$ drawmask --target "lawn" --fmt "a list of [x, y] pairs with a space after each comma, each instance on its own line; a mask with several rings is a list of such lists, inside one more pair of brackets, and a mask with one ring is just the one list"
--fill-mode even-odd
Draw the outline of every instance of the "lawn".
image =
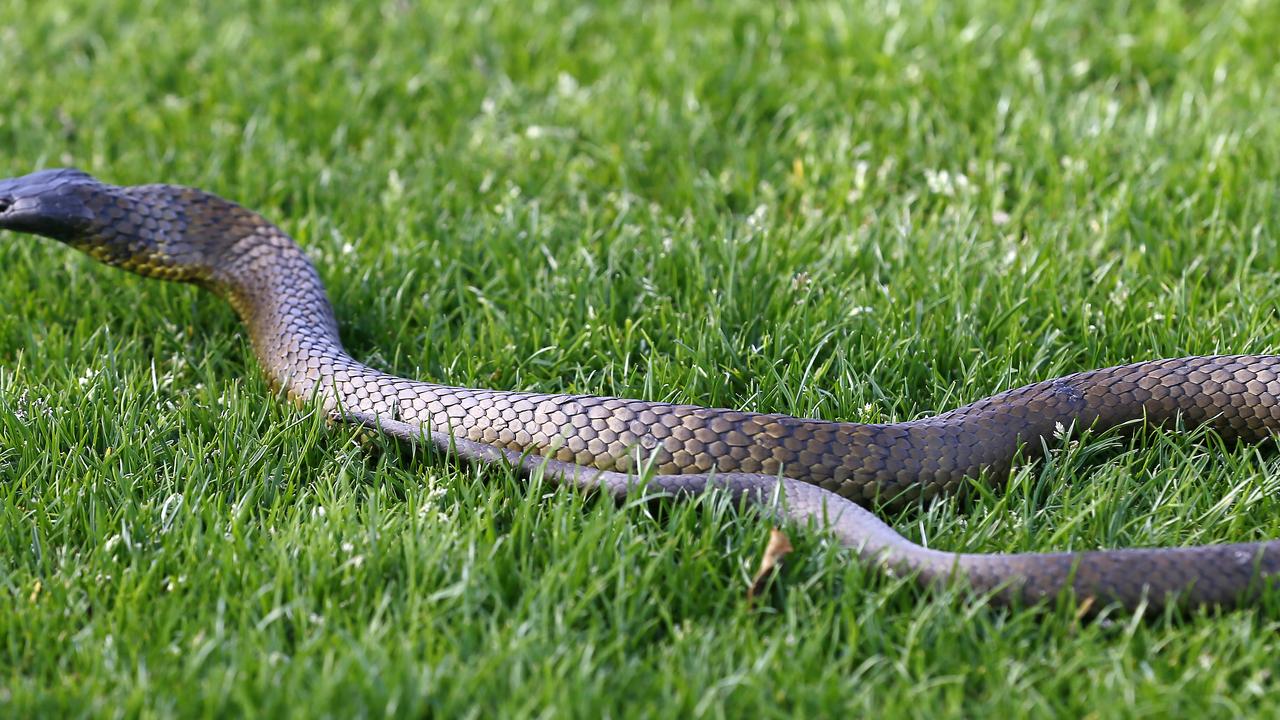
[[[200, 186], [260, 210], [300, 240], [325, 278], [353, 355], [401, 375], [468, 386], [612, 395], [882, 423], [930, 415], [1020, 384], [1081, 370], [1162, 356], [1280, 351], [1280, 45], [1280, 7], [1272, 3], [942, 2], [622, 2], [593, 8], [566, 1], [303, 4], [45, 0], [0, 5], [0, 177], [71, 164], [116, 183], [169, 182]], [[837, 716], [1231, 716], [1280, 713], [1280, 605], [1137, 620], [1118, 611], [1081, 623], [1068, 608], [1001, 610], [960, 589], [928, 592], [864, 569], [819, 534], [792, 528], [796, 550], [759, 603], [745, 600], [768, 523], [717, 498], [686, 505], [614, 504], [328, 426], [313, 411], [272, 398], [230, 308], [205, 293], [115, 272], [54, 243], [5, 234], [0, 252], [0, 715], [187, 716]], [[1232, 447], [1205, 433], [1140, 432], [1136, 439], [1102, 435], [1055, 449], [1047, 461], [973, 487], [967, 498], [908, 509], [896, 525], [930, 547], [986, 552], [1171, 545], [1280, 538], [1280, 466], [1273, 448]]]

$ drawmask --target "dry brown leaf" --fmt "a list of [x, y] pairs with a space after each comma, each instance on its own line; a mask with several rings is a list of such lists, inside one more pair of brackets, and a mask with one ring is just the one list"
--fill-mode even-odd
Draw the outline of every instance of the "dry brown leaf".
[[770, 538], [748, 592], [747, 597], [748, 603], [753, 602], [756, 596], [763, 591], [769, 579], [774, 575], [781, 565], [783, 558], [794, 549], [787, 535], [782, 531], [773, 527], [770, 532]]

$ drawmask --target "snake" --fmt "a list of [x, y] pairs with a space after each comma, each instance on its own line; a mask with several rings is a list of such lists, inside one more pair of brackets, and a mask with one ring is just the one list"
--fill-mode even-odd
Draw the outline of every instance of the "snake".
[[333, 419], [455, 454], [467, 461], [502, 464], [576, 488], [623, 498], [636, 492], [684, 499], [718, 491], [779, 521], [818, 527], [869, 567], [931, 587], [962, 582], [995, 605], [1042, 605], [1059, 598], [1140, 612], [1170, 607], [1236, 607], [1259, 602], [1280, 577], [1280, 541], [1039, 553], [962, 553], [930, 548], [911, 541], [882, 520], [878, 511], [962, 491], [967, 484], [1006, 477], [1017, 463], [1037, 460], [1065, 427], [1101, 430], [1128, 425], [1207, 426], [1227, 441], [1259, 443], [1280, 433], [1280, 355], [1199, 356], [1145, 361], [1085, 371], [1012, 389], [935, 416], [882, 424], [844, 422], [610, 397], [454, 387], [398, 377], [360, 363], [344, 349], [327, 292], [313, 264], [288, 234], [253, 210], [199, 189], [167, 184], [112, 186], [76, 169], [63, 167], [0, 181], [0, 229], [55, 239], [105, 263], [143, 276], [195, 284], [227, 300], [246, 327], [251, 346], [272, 387], [296, 401], [314, 403]]

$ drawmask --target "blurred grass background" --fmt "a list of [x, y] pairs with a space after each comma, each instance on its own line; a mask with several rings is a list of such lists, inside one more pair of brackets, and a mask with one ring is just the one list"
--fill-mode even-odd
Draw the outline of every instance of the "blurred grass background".
[[[1057, 374], [1158, 356], [1278, 351], [1277, 179], [1280, 175], [1279, 9], [1271, 3], [937, 2], [572, 2], [194, 3], [53, 0], [0, 5], [0, 176], [71, 164], [116, 183], [169, 182], [200, 186], [260, 210], [300, 240], [327, 281], [352, 354], [398, 374], [462, 385], [619, 395], [858, 421], [908, 420]], [[115, 273], [54, 244], [8, 234], [0, 244], [0, 714], [126, 716], [680, 716], [1268, 715], [1276, 712], [1277, 608], [1139, 621], [1118, 613], [1081, 625], [1068, 609], [1000, 611], [961, 591], [927, 593], [863, 570], [817, 535], [792, 533], [798, 547], [763, 606], [748, 607], [744, 591], [766, 537], [764, 522], [711, 499], [686, 507], [616, 506], [325, 428], [313, 414], [270, 398], [230, 310], [204, 293]], [[1273, 452], [1223, 446], [1212, 437], [1144, 433], [1135, 441], [1095, 438], [957, 501], [909, 511], [897, 526], [934, 547], [983, 552], [1239, 541], [1280, 536], [1280, 481]]]

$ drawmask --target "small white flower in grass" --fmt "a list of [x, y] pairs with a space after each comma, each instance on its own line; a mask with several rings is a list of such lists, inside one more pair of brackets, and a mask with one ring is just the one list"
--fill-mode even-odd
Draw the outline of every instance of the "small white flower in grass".
[[578, 82], [575, 77], [570, 74], [562, 71], [558, 76], [556, 85], [557, 93], [562, 96], [571, 96], [577, 93], [580, 87]]
[[445, 486], [433, 477], [428, 483], [428, 492], [426, 496], [428, 500], [436, 500], [445, 496], [447, 490]]
[[343, 542], [341, 546], [342, 552], [351, 553], [354, 549], [354, 545], [350, 542]]
[[25, 423], [29, 419], [36, 415], [40, 415], [46, 418], [54, 417], [52, 408], [44, 398], [40, 397], [31, 398], [27, 390], [23, 390], [18, 398], [14, 413], [18, 420]]
[[1068, 176], [1074, 176], [1082, 174], [1087, 170], [1088, 164], [1086, 160], [1067, 155], [1060, 158], [1060, 164], [1062, 168]]
[[941, 194], [950, 190], [949, 173], [946, 171], [936, 171], [929, 168], [924, 171], [926, 182], [930, 191], [936, 194]]
[[884, 182], [893, 173], [896, 168], [897, 164], [896, 158], [889, 156], [885, 158], [877, 169], [876, 174], [877, 181]]
[[1032, 51], [1028, 48], [1024, 48], [1021, 52], [1019, 58], [1019, 64], [1020, 68], [1025, 75], [1032, 77], [1040, 77], [1043, 72], [1042, 64]]
[[994, 225], [1001, 226], [1008, 224], [1011, 220], [1010, 214], [1002, 210], [995, 210], [992, 215], [992, 221]]
[[846, 201], [850, 203], [854, 203], [862, 197], [867, 187], [867, 177], [870, 167], [868, 162], [864, 160], [860, 160], [854, 163], [854, 171], [852, 181], [852, 187], [849, 191], [846, 197]]
[[927, 185], [932, 193], [949, 197], [967, 193], [973, 188], [972, 184], [965, 174], [958, 172], [954, 174], [947, 170], [938, 170], [926, 169], [924, 172]]
[[1010, 248], [1005, 254], [1002, 259], [1002, 265], [1005, 269], [1012, 268], [1016, 263], [1020, 255], [1020, 254], [1017, 248]]
[[384, 195], [384, 199], [393, 201], [402, 198], [404, 194], [405, 186], [403, 181], [397, 170], [393, 169], [389, 171], [387, 179], [387, 188]]

